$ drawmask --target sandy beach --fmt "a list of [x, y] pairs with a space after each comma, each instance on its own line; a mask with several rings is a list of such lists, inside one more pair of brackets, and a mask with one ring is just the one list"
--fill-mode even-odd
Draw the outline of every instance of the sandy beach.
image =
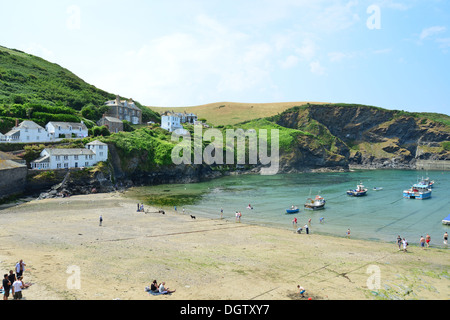
[[[282, 300], [300, 299], [356, 300], [391, 299], [445, 300], [450, 298], [450, 282], [449, 273], [450, 257], [448, 249], [440, 247], [421, 249], [411, 240], [407, 253], [398, 250], [394, 234], [392, 244], [325, 236], [314, 234], [314, 225], [309, 235], [293, 233], [293, 229], [279, 229], [245, 224], [245, 215], [241, 223], [235, 222], [233, 213], [225, 213], [222, 220], [217, 212], [217, 219], [193, 218], [181, 212], [167, 211], [163, 216], [156, 208], [146, 207], [147, 213], [137, 212], [137, 201], [117, 192], [33, 201], [0, 210], [1, 231], [0, 266], [4, 275], [21, 259], [26, 263], [23, 281], [32, 283], [31, 287], [22, 292], [25, 300]], [[177, 291], [170, 295], [151, 295], [144, 290], [154, 280], [166, 282], [166, 286]], [[306, 298], [300, 298], [296, 290], [299, 284], [306, 289]], [[99, 226], [99, 215], [103, 216], [103, 224]]]

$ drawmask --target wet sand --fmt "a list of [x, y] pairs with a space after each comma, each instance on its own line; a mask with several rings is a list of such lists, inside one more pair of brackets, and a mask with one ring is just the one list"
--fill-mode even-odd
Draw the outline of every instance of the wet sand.
[[[445, 300], [450, 298], [449, 251], [445, 248], [424, 249], [411, 245], [406, 253], [399, 251], [396, 243], [381, 243], [313, 234], [297, 234], [290, 229], [279, 229], [245, 224], [245, 216], [240, 224], [235, 222], [233, 213], [224, 213], [224, 219], [217, 213], [217, 219], [191, 218], [189, 214], [168, 211], [163, 215], [154, 208], [145, 207], [148, 213], [137, 212], [137, 200], [124, 197], [120, 192], [33, 201], [0, 210], [1, 231], [0, 266], [3, 274], [14, 268], [15, 263], [22, 258], [26, 264], [23, 282], [32, 282], [32, 286], [23, 292], [24, 300], [220, 300], [282, 300], [301, 299], [297, 293], [298, 283], [306, 289], [306, 298], [336, 300], [406, 299]], [[170, 295], [152, 296], [144, 290], [154, 280], [166, 282], [166, 286], [177, 291]], [[99, 215], [103, 216], [103, 224], [99, 226]]]

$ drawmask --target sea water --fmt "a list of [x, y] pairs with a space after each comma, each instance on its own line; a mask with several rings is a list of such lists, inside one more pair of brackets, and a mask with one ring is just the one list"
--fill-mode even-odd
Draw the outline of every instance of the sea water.
[[[410, 244], [418, 243], [421, 236], [431, 235], [431, 245], [443, 246], [443, 235], [449, 228], [441, 222], [450, 212], [450, 172], [433, 171], [428, 172], [409, 170], [356, 170], [348, 172], [313, 173], [284, 174], [265, 176], [256, 174], [229, 176], [205, 182], [190, 184], [177, 184], [142, 187], [139, 192], [145, 195], [146, 202], [156, 206], [177, 208], [177, 212], [183, 212], [200, 217], [218, 219], [223, 208], [223, 219], [234, 221], [236, 210], [242, 213], [241, 222], [294, 230], [292, 220], [296, 217], [298, 226], [304, 226], [311, 218], [310, 233], [324, 234], [343, 237], [350, 228], [352, 238], [389, 242], [395, 242], [398, 235], [407, 239]], [[403, 198], [403, 190], [410, 188], [413, 184], [426, 177], [435, 182], [431, 199], [421, 200]], [[319, 194], [326, 199], [325, 209], [313, 211], [304, 209], [303, 205], [309, 197], [314, 197]], [[360, 182], [368, 188], [367, 195], [362, 197], [351, 197], [346, 194], [347, 190], [355, 188]], [[299, 207], [301, 212], [287, 215], [286, 210], [293, 205]], [[383, 189], [375, 192], [373, 187], [379, 187]], [[319, 218], [325, 218], [321, 224]]]

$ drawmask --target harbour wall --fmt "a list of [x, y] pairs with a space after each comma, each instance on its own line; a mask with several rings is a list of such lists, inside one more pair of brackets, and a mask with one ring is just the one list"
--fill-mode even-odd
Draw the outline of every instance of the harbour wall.
[[419, 170], [437, 170], [450, 171], [450, 161], [448, 160], [417, 160], [416, 163], [416, 169]]

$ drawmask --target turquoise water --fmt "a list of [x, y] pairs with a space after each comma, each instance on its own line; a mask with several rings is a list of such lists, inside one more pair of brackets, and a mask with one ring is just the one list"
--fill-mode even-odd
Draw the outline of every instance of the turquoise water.
[[[429, 172], [402, 170], [359, 170], [345, 173], [317, 173], [283, 174], [271, 176], [251, 175], [230, 176], [201, 183], [145, 187], [149, 195], [149, 202], [152, 202], [150, 194], [163, 194], [171, 197], [172, 204], [177, 206], [180, 212], [184, 207], [186, 213], [215, 219], [220, 218], [220, 208], [224, 210], [224, 219], [235, 221], [235, 211], [242, 211], [242, 222], [288, 229], [293, 230], [292, 219], [297, 216], [298, 226], [303, 225], [311, 219], [310, 232], [344, 237], [349, 227], [351, 231], [351, 237], [378, 241], [395, 242], [397, 235], [404, 237], [412, 244], [418, 243], [420, 236], [431, 235], [431, 245], [441, 246], [443, 234], [450, 228], [442, 224], [442, 220], [450, 213], [450, 172], [433, 171]], [[435, 181], [431, 200], [404, 199], [402, 195], [403, 190], [408, 188], [419, 179], [426, 176]], [[303, 205], [307, 198], [320, 193], [327, 201], [325, 209], [317, 211], [304, 210]], [[347, 190], [355, 188], [360, 181], [369, 189], [366, 197], [351, 197], [345, 194]], [[296, 204], [301, 210], [296, 214], [286, 214], [285, 209]], [[194, 195], [194, 203], [187, 204], [182, 201], [190, 194]], [[373, 191], [372, 187], [383, 187], [382, 191]], [[325, 217], [324, 223], [319, 223], [319, 217]], [[183, 195], [177, 202], [177, 195]], [[251, 203], [252, 210], [246, 208]]]

